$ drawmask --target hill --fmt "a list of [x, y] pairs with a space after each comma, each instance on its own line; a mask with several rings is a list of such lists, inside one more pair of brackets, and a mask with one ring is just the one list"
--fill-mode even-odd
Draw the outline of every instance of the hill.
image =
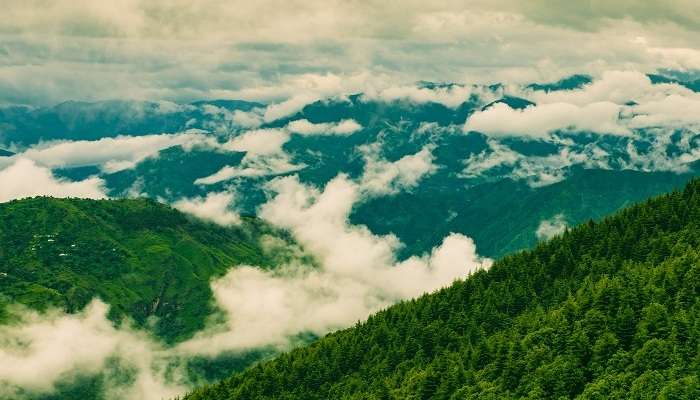
[[645, 172], [627, 170], [619, 171], [588, 169], [575, 169], [567, 179], [548, 186], [534, 188], [521, 181], [506, 179], [469, 186], [454, 185], [444, 173], [439, 172], [425, 179], [424, 183], [412, 191], [373, 199], [356, 206], [350, 218], [352, 223], [366, 225], [374, 232], [380, 234], [394, 233], [405, 245], [402, 255], [418, 254], [438, 245], [449, 232], [460, 232], [474, 239], [480, 254], [495, 258], [534, 246], [539, 239], [536, 233], [541, 223], [559, 214], [566, 225], [575, 225], [591, 219], [599, 219], [635, 202], [682, 187], [695, 173]]
[[196, 220], [165, 205], [145, 199], [102, 200], [58, 199], [41, 197], [0, 204], [0, 318], [8, 318], [2, 312], [7, 304], [20, 303], [41, 311], [49, 306], [57, 306], [71, 313], [80, 310], [95, 296], [110, 304], [110, 318], [116, 321], [127, 315], [141, 326], [145, 326], [150, 316], [157, 316], [158, 320], [153, 332], [169, 343], [182, 340], [204, 327], [205, 318], [214, 311], [210, 281], [235, 265], [246, 264], [272, 268], [286, 255], [284, 251], [272, 253], [264, 248], [260, 240], [266, 236], [274, 236], [291, 243], [289, 236], [253, 218], [243, 216], [241, 225], [226, 228]]
[[499, 259], [490, 270], [479, 272], [440, 291], [392, 307], [369, 318], [365, 323], [328, 335], [308, 347], [298, 349], [185, 396], [186, 400], [213, 399], [492, 399], [515, 398], [546, 399], [639, 399], [643, 398], [688, 399], [700, 397], [698, 345], [700, 341], [700, 181], [694, 179], [686, 188], [626, 209], [599, 222], [583, 224], [532, 249]]

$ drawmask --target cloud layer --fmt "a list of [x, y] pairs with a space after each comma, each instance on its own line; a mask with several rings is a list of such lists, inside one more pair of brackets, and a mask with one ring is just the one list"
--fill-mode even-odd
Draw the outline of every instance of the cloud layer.
[[[291, 101], [266, 112], [266, 121], [300, 108], [299, 104], [333, 93], [364, 92], [385, 88], [388, 79], [403, 85], [420, 80], [440, 81], [497, 80], [542, 80], [584, 70], [631, 68], [649, 71], [659, 68], [691, 69], [700, 67], [700, 51], [695, 40], [700, 22], [700, 6], [691, 0], [671, 0], [661, 3], [638, 0], [584, 3], [502, 0], [465, 2], [444, 0], [429, 3], [411, 0], [396, 4], [377, 1], [352, 2], [330, 1], [281, 2], [272, 0], [252, 2], [209, 0], [199, 2], [127, 0], [114, 4], [98, 4], [88, 0], [52, 2], [9, 0], [0, 19], [1, 53], [4, 61], [0, 65], [0, 103], [56, 103], [68, 99], [82, 100], [120, 98], [188, 100], [203, 98], [241, 98]], [[423, 99], [432, 94], [413, 91], [400, 95]]]
[[49, 169], [38, 165], [32, 160], [24, 158], [19, 158], [11, 165], [0, 171], [0, 202], [5, 202], [10, 200], [36, 196], [49, 196], [62, 198], [67, 197], [90, 198], [96, 199], [105, 198], [104, 183], [102, 179], [95, 177], [91, 177], [84, 180], [75, 182], [56, 178]]
[[201, 219], [213, 222], [223, 226], [237, 225], [241, 222], [240, 216], [235, 212], [230, 209], [234, 202], [235, 194], [228, 192], [215, 193], [211, 192], [204, 197], [198, 197], [179, 200], [173, 203], [173, 207], [181, 211], [195, 216]]

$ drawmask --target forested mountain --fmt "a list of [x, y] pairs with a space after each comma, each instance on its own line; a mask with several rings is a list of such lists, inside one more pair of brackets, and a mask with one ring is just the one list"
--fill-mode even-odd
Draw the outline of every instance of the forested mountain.
[[351, 328], [331, 334], [305, 348], [298, 349], [213, 385], [186, 395], [184, 399], [492, 399], [515, 398], [546, 399], [699, 399], [700, 393], [700, 181], [694, 180], [681, 190], [635, 205], [601, 221], [582, 224], [532, 249], [501, 258], [487, 272], [483, 270], [436, 293], [390, 307]]
[[560, 215], [563, 223], [574, 225], [592, 219], [599, 219], [635, 202], [682, 187], [691, 178], [692, 173], [680, 174], [665, 172], [647, 172], [574, 169], [568, 179], [544, 187], [533, 188], [523, 182], [509, 179], [483, 183], [472, 187], [450, 185], [440, 172], [425, 179], [424, 183], [412, 191], [370, 200], [357, 206], [351, 216], [352, 223], [365, 224], [375, 233], [395, 233], [406, 246], [402, 252], [407, 255], [427, 251], [438, 244], [448, 232], [463, 232], [474, 239], [480, 253], [492, 257], [498, 257], [533, 246], [539, 238], [536, 233], [541, 223]]
[[210, 281], [222, 275], [231, 268], [243, 264], [272, 268], [289, 256], [281, 246], [273, 252], [265, 249], [260, 239], [274, 236], [292, 244], [288, 235], [254, 218], [243, 217], [240, 226], [225, 227], [197, 220], [167, 206], [147, 199], [100, 200], [63, 199], [39, 197], [0, 204], [0, 319], [8, 317], [3, 312], [7, 304], [20, 303], [41, 311], [55, 305], [71, 313], [79, 311], [95, 296], [110, 305], [110, 318], [117, 321], [126, 315], [143, 327], [151, 316], [159, 317], [153, 332], [169, 343], [185, 339], [204, 327], [205, 320], [214, 310]]

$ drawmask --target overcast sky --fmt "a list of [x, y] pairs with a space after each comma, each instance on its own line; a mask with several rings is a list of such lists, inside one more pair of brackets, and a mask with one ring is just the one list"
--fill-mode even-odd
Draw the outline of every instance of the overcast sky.
[[520, 81], [549, 81], [574, 72], [598, 73], [607, 69], [649, 71], [661, 68], [700, 69], [700, 3], [695, 0], [584, 0], [395, 1], [387, 0], [310, 1], [140, 0], [4, 0], [0, 21], [0, 103], [51, 104], [65, 100], [128, 99], [161, 99], [181, 101], [204, 98], [243, 98], [267, 101], [283, 99], [308, 91], [323, 94], [349, 92], [420, 80], [468, 82]]

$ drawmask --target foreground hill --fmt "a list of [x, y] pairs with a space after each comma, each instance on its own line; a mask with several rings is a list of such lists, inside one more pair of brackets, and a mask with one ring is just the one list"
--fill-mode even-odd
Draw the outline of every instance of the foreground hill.
[[114, 200], [94, 200], [35, 198], [0, 204], [0, 320], [7, 317], [4, 304], [20, 303], [40, 310], [50, 306], [58, 306], [69, 312], [79, 311], [95, 296], [110, 304], [110, 317], [116, 321], [127, 315], [140, 325], [145, 325], [149, 316], [159, 317], [154, 332], [167, 341], [182, 340], [203, 327], [205, 319], [213, 310], [210, 281], [235, 265], [244, 264], [272, 267], [285, 255], [283, 251], [273, 255], [262, 247], [261, 238], [270, 234], [291, 242], [284, 234], [253, 218], [244, 218], [240, 226], [225, 228], [189, 218], [180, 212], [157, 202], [144, 199]]
[[389, 308], [352, 328], [331, 334], [308, 347], [296, 350], [184, 397], [189, 400], [208, 399], [491, 399], [514, 398], [549, 399], [639, 399], [644, 398], [689, 399], [700, 398], [700, 205], [700, 181], [695, 180], [684, 189], [629, 208], [598, 223], [588, 222], [530, 250], [503, 258], [488, 271], [482, 271], [439, 292]]

